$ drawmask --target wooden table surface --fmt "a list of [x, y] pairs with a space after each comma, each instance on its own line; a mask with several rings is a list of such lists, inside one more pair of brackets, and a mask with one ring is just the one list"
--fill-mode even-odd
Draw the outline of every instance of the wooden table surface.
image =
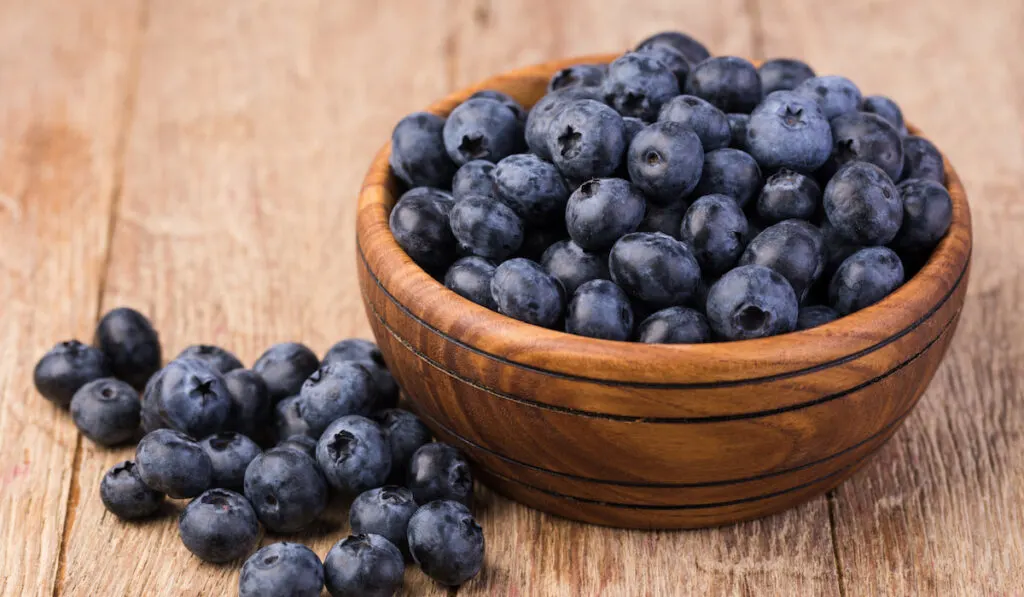
[[[457, 595], [1024, 595], [1024, 247], [1024, 67], [1017, 40], [1024, 31], [1024, 4], [1018, 0], [882, 0], [836, 3], [801, 0], [412, 1], [306, 0], [1, 0], [0, 9], [0, 576], [3, 595], [227, 595], [236, 591], [237, 567], [202, 564], [181, 546], [173, 516], [137, 525], [121, 524], [105, 511], [97, 495], [102, 472], [133, 450], [101, 450], [78, 435], [68, 415], [40, 398], [31, 386], [32, 365], [48, 347], [67, 337], [89, 340], [99, 312], [129, 304], [152, 316], [169, 357], [192, 342], [222, 343], [250, 363], [270, 343], [299, 338], [319, 352], [339, 338], [369, 334], [354, 277], [354, 203], [365, 168], [397, 119], [454, 89], [496, 72], [561, 56], [623, 49], [649, 33], [670, 27], [689, 31], [719, 54], [803, 57], [821, 73], [845, 73], [869, 93], [890, 94], [956, 164], [971, 197], [976, 235], [972, 280], [959, 332], [931, 387], [905, 425], [867, 467], [827, 496], [765, 520], [698, 532], [627, 532], [569, 523], [519, 506], [484, 490], [479, 513], [489, 548], [484, 572]], [[321, 556], [346, 530], [338, 514], [304, 537]], [[450, 595], [411, 569], [405, 578], [408, 595]]]

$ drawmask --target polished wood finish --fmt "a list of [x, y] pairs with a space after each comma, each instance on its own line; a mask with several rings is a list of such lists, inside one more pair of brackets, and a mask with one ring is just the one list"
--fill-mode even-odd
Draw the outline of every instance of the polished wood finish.
[[[357, 267], [367, 314], [388, 364], [434, 432], [464, 449], [496, 489], [527, 504], [573, 519], [615, 526], [651, 528], [701, 527], [752, 518], [791, 507], [837, 485], [857, 468], [899, 427], [931, 380], [956, 329], [970, 274], [971, 222], [965, 192], [954, 169], [947, 163], [948, 186], [955, 205], [952, 227], [925, 266], [901, 288], [877, 304], [828, 325], [806, 331], [761, 340], [697, 345], [647, 345], [596, 340], [539, 328], [496, 314], [449, 291], [410, 260], [391, 237], [386, 218], [396, 199], [396, 187], [388, 172], [386, 146], [377, 156], [362, 186], [357, 221]], [[478, 89], [500, 89], [529, 106], [542, 95], [549, 76], [564, 65], [587, 61], [608, 61], [610, 56], [588, 56], [525, 68], [495, 77], [454, 94], [428, 108], [443, 115]]]

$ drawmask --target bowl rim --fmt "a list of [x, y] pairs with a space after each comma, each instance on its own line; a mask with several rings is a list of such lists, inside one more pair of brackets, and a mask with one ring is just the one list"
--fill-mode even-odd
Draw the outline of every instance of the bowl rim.
[[[377, 153], [361, 186], [357, 211], [356, 259], [374, 283], [403, 314], [419, 322], [427, 330], [480, 356], [502, 363], [539, 373], [590, 382], [643, 387], [702, 388], [760, 383], [808, 374], [863, 357], [906, 336], [937, 313], [968, 280], [972, 245], [971, 218], [965, 190], [951, 162], [943, 155], [946, 184], [954, 205], [951, 226], [920, 271], [882, 301], [822, 326], [760, 339], [698, 344], [650, 344], [589, 338], [518, 321], [463, 298], [433, 278], [403, 251], [391, 235], [388, 219], [398, 188], [388, 165], [390, 141]], [[530, 91], [545, 85], [555, 71], [579, 63], [611, 62], [618, 54], [598, 54], [551, 61], [502, 73], [455, 92], [429, 106], [425, 111], [444, 116], [474, 92], [489, 88], [507, 92], [521, 102], [529, 103]], [[364, 288], [363, 303], [374, 308]], [[921, 134], [919, 129], [907, 124], [913, 134]]]

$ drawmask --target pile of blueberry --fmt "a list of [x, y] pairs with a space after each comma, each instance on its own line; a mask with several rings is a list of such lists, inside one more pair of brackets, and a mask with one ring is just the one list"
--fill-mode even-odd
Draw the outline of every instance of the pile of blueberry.
[[549, 80], [548, 93], [528, 111], [508, 95], [491, 90], [475, 93], [446, 117], [417, 112], [402, 119], [393, 131], [389, 166], [407, 188], [389, 215], [394, 239], [417, 263], [461, 296], [520, 321], [596, 338], [653, 343], [686, 343], [757, 338], [818, 326], [877, 302], [900, 286], [924, 261], [951, 225], [952, 201], [945, 187], [942, 156], [930, 141], [908, 133], [898, 104], [883, 96], [863, 97], [855, 83], [841, 76], [817, 76], [807, 64], [793, 59], [771, 59], [758, 68], [743, 58], [710, 55], [704, 46], [685, 34], [665, 31], [646, 40], [608, 65], [581, 64], [559, 71]]
[[353, 338], [336, 343], [321, 360], [303, 344], [285, 343], [272, 346], [247, 370], [233, 353], [212, 345], [192, 345], [163, 367], [159, 337], [148, 319], [133, 309], [119, 308], [107, 313], [98, 324], [93, 347], [74, 340], [60, 343], [41, 358], [34, 370], [34, 382], [41, 395], [69, 411], [82, 434], [98, 444], [110, 446], [138, 440], [135, 457], [105, 472], [99, 494], [108, 511], [128, 521], [158, 514], [166, 497], [191, 499], [179, 516], [178, 528], [183, 545], [204, 561], [224, 563], [249, 555], [259, 542], [261, 525], [271, 534], [302, 531], [326, 511], [331, 495], [352, 499], [349, 517], [352, 535], [335, 543], [322, 563], [307, 546], [274, 542], [253, 554], [240, 569], [239, 597], [319, 596], [324, 584], [333, 596], [390, 596], [401, 586], [406, 560], [412, 558], [429, 576], [446, 585], [460, 585], [476, 575], [483, 562], [484, 536], [472, 515], [473, 479], [467, 459], [452, 446], [432, 441], [429, 431], [413, 413], [397, 408], [399, 389], [373, 342]]

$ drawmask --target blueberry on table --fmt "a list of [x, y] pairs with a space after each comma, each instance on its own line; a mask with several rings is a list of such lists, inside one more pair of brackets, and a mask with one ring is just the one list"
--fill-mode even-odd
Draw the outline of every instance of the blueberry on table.
[[256, 443], [246, 436], [235, 432], [221, 432], [203, 439], [200, 444], [210, 459], [212, 466], [212, 487], [224, 488], [241, 491], [243, 487], [245, 472], [248, 466], [262, 451]]
[[547, 225], [554, 218], [562, 216], [570, 191], [562, 176], [554, 165], [533, 154], [517, 154], [507, 157], [498, 163], [493, 173], [499, 197], [503, 202], [514, 210], [528, 225]]
[[730, 148], [724, 148], [705, 153], [701, 177], [694, 193], [697, 197], [715, 194], [731, 196], [741, 208], [745, 206], [756, 197], [762, 186], [762, 175], [757, 163], [752, 156], [741, 150]]
[[930, 141], [921, 137], [911, 135], [903, 138], [904, 162], [902, 173], [902, 179], [929, 179], [941, 184], [945, 184], [945, 174], [942, 156], [936, 147]]
[[392, 597], [402, 586], [405, 567], [403, 556], [397, 547], [380, 535], [370, 534], [357, 534], [338, 541], [327, 553], [324, 562], [326, 586], [332, 597]]
[[892, 241], [901, 227], [903, 216], [903, 203], [898, 190], [888, 175], [877, 166], [864, 162], [853, 162], [839, 170], [826, 185], [823, 197], [825, 213], [829, 221], [842, 236], [852, 243], [864, 245], [885, 245]]
[[285, 595], [292, 597], [320, 597], [324, 582], [324, 572], [323, 567], [317, 555], [305, 545], [287, 542], [271, 543], [260, 549], [247, 559], [240, 572], [238, 597], [279, 597]]
[[234, 354], [227, 350], [218, 346], [202, 344], [188, 346], [174, 360], [189, 358], [206, 362], [208, 365], [222, 374], [228, 373], [233, 370], [243, 368], [243, 364]]
[[227, 425], [231, 430], [237, 431], [260, 443], [269, 439], [272, 422], [273, 406], [268, 388], [260, 375], [249, 369], [236, 369], [224, 374], [224, 382], [232, 401], [231, 412]]
[[814, 328], [838, 319], [839, 315], [835, 310], [826, 305], [810, 305], [805, 307], [801, 307], [798, 314], [796, 330], [804, 330]]
[[355, 361], [343, 361], [324, 364], [310, 375], [300, 390], [301, 414], [309, 428], [308, 434], [316, 438], [336, 419], [349, 415], [368, 415], [373, 409], [376, 399], [374, 381], [368, 369]]
[[428, 576], [445, 585], [456, 586], [463, 584], [477, 575], [483, 563], [485, 547], [483, 531], [464, 504], [449, 500], [438, 500], [420, 507], [409, 522], [408, 541], [413, 559]]
[[497, 197], [497, 191], [493, 177], [494, 163], [484, 160], [472, 160], [462, 165], [456, 172], [452, 180], [452, 195], [456, 201], [471, 195], [479, 195]]
[[678, 204], [664, 205], [648, 203], [644, 218], [637, 231], [644, 232], [661, 232], [679, 240], [682, 221], [689, 204], [684, 201]]
[[645, 318], [638, 328], [638, 340], [644, 343], [683, 344], [704, 343], [710, 340], [710, 328], [706, 318], [701, 312], [685, 307], [677, 306], [658, 311]]
[[897, 130], [887, 121], [880, 116], [865, 112], [850, 112], [833, 118], [830, 123], [833, 137], [832, 167], [838, 168], [850, 162], [859, 161], [871, 163], [881, 168], [894, 181], [899, 179], [904, 160], [902, 139]]
[[786, 168], [782, 168], [767, 178], [758, 198], [756, 206], [757, 214], [767, 222], [772, 223], [790, 219], [811, 220], [821, 203], [822, 192], [820, 186], [813, 178]]
[[386, 482], [392, 466], [391, 449], [381, 427], [370, 419], [357, 415], [349, 415], [337, 419], [326, 429], [319, 439], [316, 452], [317, 461], [329, 485], [344, 495], [353, 496], [372, 488], [381, 486]]
[[431, 435], [429, 430], [416, 415], [406, 410], [395, 408], [391, 408], [375, 412], [371, 418], [381, 426], [391, 452], [391, 471], [388, 481], [401, 484], [405, 483], [409, 463], [413, 455], [422, 446], [431, 441]]
[[186, 358], [172, 361], [154, 377], [146, 387], [142, 405], [146, 431], [152, 431], [155, 426], [172, 428], [194, 437], [203, 437], [225, 429], [232, 410], [233, 402], [223, 376], [204, 361]]
[[635, 117], [648, 121], [654, 120], [663, 104], [680, 93], [678, 81], [674, 72], [667, 66], [650, 54], [631, 52], [619, 57], [611, 63], [602, 88], [603, 100], [622, 115]]
[[671, 47], [682, 53], [693, 66], [710, 57], [710, 53], [703, 44], [685, 33], [674, 31], [665, 31], [653, 35], [645, 39], [638, 44], [636, 49], [640, 51], [650, 47], [663, 45]]
[[730, 130], [730, 138], [729, 147], [740, 149], [745, 149], [746, 143], [746, 131], [750, 118], [750, 114], [740, 113], [730, 113], [726, 115]]
[[719, 276], [733, 267], [743, 252], [749, 237], [748, 221], [741, 208], [733, 198], [725, 195], [716, 194], [703, 196], [692, 204], [684, 215], [680, 230], [680, 239], [689, 246], [703, 273], [710, 276]]
[[382, 536], [396, 546], [404, 555], [408, 555], [407, 529], [409, 521], [418, 508], [411, 491], [404, 487], [389, 485], [363, 492], [352, 502], [349, 515], [350, 527], [353, 534], [373, 534]]
[[585, 181], [570, 197], [566, 207], [566, 225], [570, 236], [577, 245], [587, 250], [598, 251], [610, 248], [617, 240], [626, 234], [636, 231], [644, 216], [646, 204], [643, 194], [629, 181], [614, 178], [596, 179]]
[[274, 402], [298, 394], [305, 380], [319, 367], [320, 363], [315, 353], [303, 344], [291, 342], [286, 342], [273, 345], [259, 357], [253, 366], [253, 370], [263, 378]]
[[612, 280], [633, 298], [653, 305], [666, 307], [683, 304], [692, 294], [700, 281], [701, 273], [698, 263], [687, 245], [667, 235], [659, 233], [632, 233], [621, 238], [613, 247], [609, 256], [609, 268]]
[[401, 247], [414, 261], [427, 269], [445, 267], [455, 259], [456, 242], [449, 225], [449, 213], [455, 202], [448, 193], [425, 187], [411, 189], [402, 195], [392, 210], [389, 219], [389, 227], [396, 241]]
[[452, 232], [458, 243], [461, 253], [501, 261], [518, 251], [523, 241], [524, 231], [522, 220], [510, 207], [492, 197], [479, 195], [465, 197], [456, 203], [449, 213], [449, 219]]
[[804, 62], [796, 59], [786, 58], [778, 58], [765, 61], [758, 69], [762, 85], [762, 94], [766, 96], [777, 90], [792, 90], [805, 80], [815, 77], [815, 72]]
[[570, 103], [575, 100], [584, 99], [602, 100], [601, 87], [573, 86], [550, 92], [539, 100], [528, 113], [525, 126], [525, 138], [527, 146], [532, 153], [546, 160], [551, 160], [551, 155], [548, 148], [548, 130], [553, 119]]
[[762, 100], [762, 85], [757, 69], [747, 59], [731, 56], [721, 56], [706, 59], [695, 65], [688, 76], [684, 92], [704, 99], [724, 112], [732, 112], [749, 113]]
[[445, 118], [425, 112], [418, 112], [409, 115], [400, 120], [392, 132], [391, 140], [392, 144], [389, 156], [389, 164], [393, 173], [409, 187], [440, 187], [447, 186], [456, 168], [447, 153], [442, 135], [445, 123]]
[[137, 446], [135, 459], [136, 467], [140, 477], [146, 486], [174, 498], [183, 498], [194, 497], [205, 491], [212, 485], [213, 469], [210, 458], [198, 443], [181, 432], [170, 429], [158, 429], [145, 435]]
[[599, 101], [588, 99], [581, 99], [569, 103], [553, 118], [548, 130], [548, 146], [553, 162], [563, 175], [570, 180], [585, 180], [590, 178], [611, 176], [619, 167], [626, 148], [623, 119], [616, 111]]
[[252, 504], [258, 518], [269, 531], [280, 533], [288, 533], [300, 531], [314, 521], [326, 508], [328, 501], [328, 487], [315, 460], [300, 449], [282, 447], [269, 450], [255, 457], [246, 470], [244, 478], [244, 494]]
[[540, 261], [542, 268], [561, 283], [565, 292], [566, 296], [571, 296], [580, 285], [591, 280], [600, 279], [608, 279], [610, 275], [607, 264], [607, 258], [598, 253], [587, 251], [571, 240], [563, 240], [553, 244], [544, 251]]
[[317, 440], [307, 435], [293, 435], [287, 439], [279, 442], [273, 447], [276, 449], [290, 449], [297, 450], [308, 455], [315, 460], [315, 452]]
[[899, 256], [888, 247], [868, 247], [853, 254], [844, 261], [834, 275], [829, 286], [829, 299], [832, 306], [842, 317], [880, 301], [897, 288], [904, 282], [904, 268]]
[[496, 268], [493, 263], [483, 258], [475, 256], [468, 256], [460, 259], [453, 264], [446, 273], [444, 282], [446, 287], [463, 297], [485, 307], [494, 310], [496, 306], [490, 293], [490, 284]]
[[145, 316], [133, 309], [121, 306], [106, 313], [97, 325], [93, 343], [105, 356], [110, 370], [114, 376], [128, 383], [138, 390], [142, 389], [152, 375], [161, 368], [162, 354], [158, 336], [151, 323]]
[[453, 110], [446, 120], [442, 133], [446, 150], [450, 158], [459, 166], [471, 160], [480, 159], [496, 162], [516, 152], [520, 146], [520, 124], [516, 114], [500, 101], [480, 97], [472, 99], [468, 99]]
[[259, 532], [259, 523], [251, 505], [244, 495], [225, 489], [210, 489], [190, 502], [180, 515], [178, 525], [180, 538], [184, 544], [194, 555], [207, 562], [222, 563], [237, 559], [249, 553], [258, 544]]
[[511, 96], [501, 91], [490, 89], [475, 92], [467, 99], [475, 99], [480, 98], [498, 101], [513, 113], [520, 124], [524, 124], [527, 116], [527, 111]]
[[607, 64], [577, 64], [557, 71], [551, 78], [546, 90], [550, 92], [572, 87], [600, 87], [605, 79], [608, 69]]
[[635, 135], [627, 153], [627, 165], [631, 181], [654, 203], [665, 205], [678, 205], [696, 186], [700, 180], [705, 154], [699, 135], [684, 123], [673, 121], [660, 121], [645, 127]]
[[497, 267], [491, 282], [491, 293], [500, 313], [521, 321], [543, 327], [554, 327], [561, 319], [566, 299], [564, 289], [558, 280], [546, 272], [535, 262], [521, 258], [514, 258], [503, 263]]
[[461, 452], [452, 446], [440, 442], [426, 443], [414, 453], [409, 463], [406, 485], [412, 492], [417, 504], [425, 504], [437, 500], [453, 500], [470, 506], [473, 499], [473, 477], [469, 463]]
[[864, 98], [861, 108], [862, 111], [875, 114], [881, 117], [891, 124], [901, 136], [906, 135], [907, 131], [901, 109], [895, 101], [888, 97], [881, 95], [873, 95]]
[[112, 378], [102, 378], [87, 383], [75, 393], [70, 405], [71, 416], [77, 428], [89, 439], [101, 445], [112, 446], [132, 439], [139, 428], [141, 404], [137, 392], [128, 383]]
[[629, 299], [623, 290], [609, 280], [593, 280], [583, 284], [576, 290], [569, 303], [567, 310], [565, 330], [569, 333], [596, 338], [623, 341], [628, 340], [632, 334], [634, 318]]
[[300, 396], [296, 395], [282, 400], [275, 405], [274, 416], [274, 423], [277, 441], [282, 441], [301, 436], [313, 437], [313, 433], [304, 416], [305, 405]]
[[833, 145], [832, 132], [827, 118], [815, 101], [795, 92], [778, 91], [765, 98], [752, 112], [747, 128], [746, 149], [764, 170], [787, 168], [807, 173], [818, 169], [829, 159]]
[[862, 95], [858, 87], [850, 79], [840, 76], [830, 75], [828, 76], [819, 76], [804, 80], [794, 88], [794, 92], [816, 102], [825, 116], [829, 120], [839, 115], [858, 110], [862, 101]]
[[683, 90], [692, 67], [690, 61], [677, 49], [669, 45], [663, 44], [654, 44], [635, 50], [639, 53], [651, 55], [667, 67], [676, 77], [679, 88]]
[[329, 364], [348, 361], [358, 362], [368, 369], [372, 377], [377, 396], [373, 408], [377, 409], [393, 407], [398, 401], [399, 388], [388, 368], [382, 353], [377, 345], [373, 341], [357, 338], [351, 338], [337, 342], [325, 353], [322, 364]]
[[900, 229], [891, 245], [899, 250], [915, 252], [930, 251], [946, 233], [952, 222], [952, 201], [949, 193], [942, 184], [928, 179], [908, 179], [897, 185], [903, 204], [903, 221]]
[[150, 516], [158, 511], [164, 499], [164, 495], [158, 491], [152, 489], [143, 482], [134, 462], [129, 460], [120, 463], [114, 466], [105, 473], [100, 483], [100, 497], [106, 509], [120, 518], [128, 520], [142, 518]]
[[707, 315], [711, 329], [717, 337], [727, 340], [741, 340], [765, 337], [789, 332], [795, 329], [799, 306], [796, 294], [786, 279], [772, 269], [759, 265], [746, 265], [732, 269], [720, 278], [709, 290], [707, 300]]
[[732, 136], [732, 131], [726, 113], [704, 99], [691, 95], [679, 95], [666, 102], [661, 109], [656, 120], [660, 122], [674, 122], [685, 125], [696, 133], [702, 145], [703, 151], [711, 151], [729, 146]]
[[35, 387], [44, 398], [62, 407], [69, 406], [76, 392], [86, 384], [92, 381], [111, 376], [111, 371], [104, 353], [97, 349], [83, 344], [75, 339], [57, 344], [41, 358], [34, 368], [33, 379]]

